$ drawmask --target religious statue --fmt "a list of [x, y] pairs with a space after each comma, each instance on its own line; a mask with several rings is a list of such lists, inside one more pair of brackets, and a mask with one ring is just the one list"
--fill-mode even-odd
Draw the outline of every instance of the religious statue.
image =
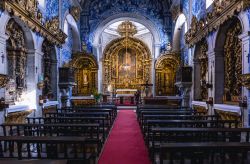
[[166, 51], [171, 51], [172, 49], [171, 43], [169, 43], [171, 42], [167, 43], [165, 49], [166, 47]]
[[83, 75], [83, 84], [86, 85], [88, 84], [88, 80], [87, 75], [85, 72]]
[[85, 42], [82, 42], [82, 51], [86, 52], [87, 50], [87, 46]]

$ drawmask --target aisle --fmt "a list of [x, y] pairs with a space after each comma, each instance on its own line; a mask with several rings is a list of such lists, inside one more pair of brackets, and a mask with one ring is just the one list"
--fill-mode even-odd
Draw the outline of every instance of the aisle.
[[119, 112], [113, 128], [109, 137], [99, 160], [98, 164], [149, 164], [150, 162], [148, 155], [147, 149], [144, 143], [143, 136], [140, 130], [139, 124], [138, 123], [136, 119], [136, 114], [131, 110], [120, 110]]

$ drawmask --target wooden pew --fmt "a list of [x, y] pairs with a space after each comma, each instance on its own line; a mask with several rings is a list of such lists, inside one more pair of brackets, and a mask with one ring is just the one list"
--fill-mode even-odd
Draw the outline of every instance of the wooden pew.
[[84, 108], [75, 108], [71, 109], [65, 108], [61, 108], [63, 109], [57, 109], [58, 113], [72, 113], [77, 112], [75, 113], [86, 112], [107, 112], [109, 113], [109, 117], [112, 121], [113, 122], [115, 120], [116, 114], [115, 114], [113, 109], [98, 109], [92, 108], [88, 109]]
[[158, 105], [152, 105], [154, 106], [150, 105], [152, 106], [138, 107], [137, 105], [136, 114], [137, 112], [137, 117], [141, 116], [140, 115], [140, 112], [145, 111], [165, 111], [163, 110], [170, 111], [194, 111], [194, 110], [188, 107], [179, 108], [177, 107], [170, 107]]
[[[90, 163], [89, 160], [93, 160], [92, 163], [96, 162], [101, 146], [98, 140], [94, 139], [88, 139], [81, 137], [51, 137], [45, 136], [47, 137], [35, 136], [0, 136], [0, 158], [18, 158], [19, 160], [26, 159], [71, 159], [75, 160], [78, 159], [82, 160], [82, 163]], [[2, 142], [10, 142], [8, 151], [3, 150]], [[97, 149], [89, 149], [93, 146], [97, 147]], [[87, 152], [87, 150], [91, 150], [91, 152]], [[27, 150], [24, 149], [25, 146]]]
[[[232, 163], [234, 164], [239, 163], [244, 164], [248, 164], [250, 161], [248, 161], [247, 154], [250, 150], [250, 143], [232, 142], [205, 142], [199, 143], [196, 142], [192, 143], [165, 143], [160, 145], [160, 151], [159, 156], [160, 160], [160, 164], [163, 164], [163, 160], [165, 156], [170, 161], [167, 163], [173, 163], [179, 161], [177, 162], [185, 163], [187, 162], [201, 164], [209, 163], [214, 164], [219, 164]], [[227, 157], [229, 157], [229, 160], [226, 160]], [[188, 158], [189, 162], [187, 160]]]
[[2, 124], [3, 132], [4, 136], [81, 136], [84, 138], [89, 138], [93, 139], [94, 138], [100, 140], [100, 143], [103, 143], [104, 141], [102, 136], [104, 135], [99, 129], [99, 124], [73, 124], [69, 125], [65, 124]]
[[238, 121], [234, 120], [147, 120], [146, 123], [145, 127], [143, 129], [144, 136], [146, 139], [148, 145], [150, 136], [152, 136], [152, 131], [150, 130], [154, 127], [159, 127], [178, 128], [236, 128], [240, 125]]
[[76, 112], [56, 113], [53, 112], [49, 113], [45, 113], [45, 117], [51, 117], [55, 118], [62, 117], [105, 117], [105, 120], [109, 121], [108, 122], [108, 126], [110, 130], [113, 121], [112, 120], [110, 116], [110, 113], [108, 112], [97, 112], [91, 111], [93, 112]]
[[201, 115], [162, 115], [159, 114], [155, 115], [143, 115], [143, 119], [142, 117], [141, 122], [139, 122], [142, 127], [144, 125], [146, 120], [218, 120], [221, 118], [217, 115], [203, 115], [205, 116]]
[[148, 104], [146, 105], [139, 105], [138, 104], [137, 109], [190, 109], [190, 107], [180, 107], [165, 105], [159, 105], [155, 104], [157, 105], [150, 104], [152, 105]]
[[74, 124], [92, 124], [96, 123], [100, 125], [100, 132], [101, 130], [104, 135], [103, 136], [103, 142], [107, 136], [109, 131], [109, 127], [107, 123], [105, 123], [105, 117], [44, 117], [27, 117], [26, 120], [28, 124], [37, 124], [35, 123], [42, 124], [65, 124], [69, 125]]
[[115, 118], [117, 115], [117, 109], [116, 105], [110, 104], [101, 104], [99, 105], [90, 105], [80, 106], [72, 107], [60, 108], [63, 109], [68, 109], [77, 110], [81, 109], [79, 110], [86, 109], [110, 109], [112, 110], [112, 114]]
[[144, 122], [143, 117], [144, 119], [144, 115], [204, 115], [200, 113], [195, 111], [180, 111], [182, 110], [174, 111], [158, 110], [156, 111], [143, 111], [139, 112], [139, 120], [137, 120], [141, 123], [142, 123]]
[[250, 140], [250, 129], [248, 128], [165, 128], [157, 127], [151, 129], [152, 135], [148, 137], [148, 144], [151, 156], [152, 158], [158, 151], [159, 153], [159, 146], [164, 143], [193, 142], [249, 142]]

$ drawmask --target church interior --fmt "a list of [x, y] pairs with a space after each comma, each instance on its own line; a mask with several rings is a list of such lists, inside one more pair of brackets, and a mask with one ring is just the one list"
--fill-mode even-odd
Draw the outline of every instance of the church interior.
[[31, 164], [35, 163], [62, 164], [159, 164], [225, 164], [250, 164], [250, 19], [250, 0], [80, 0], [0, 0], [0, 164]]

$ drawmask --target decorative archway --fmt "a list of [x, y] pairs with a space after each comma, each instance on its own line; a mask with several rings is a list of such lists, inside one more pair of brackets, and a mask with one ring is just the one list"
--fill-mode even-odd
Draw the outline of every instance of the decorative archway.
[[215, 75], [215, 94], [218, 97], [215, 99], [215, 103], [238, 104], [238, 98], [242, 96], [242, 85], [240, 77], [242, 73], [242, 42], [239, 38], [239, 35], [242, 34], [243, 28], [241, 21], [236, 17], [231, 18], [233, 19], [228, 20], [226, 24], [221, 27], [218, 33], [216, 40], [215, 49], [218, 50], [215, 54], [217, 58], [215, 62], [217, 63], [215, 69], [216, 74]]
[[98, 69], [98, 65], [95, 57], [91, 54], [89, 54], [85, 52], [80, 52], [73, 54], [73, 59], [66, 65], [73, 68], [74, 70], [74, 74], [76, 85], [77, 86], [73, 87], [73, 93], [72, 91], [73, 96], [89, 96], [93, 94], [97, 89], [97, 78], [98, 74], [97, 73]]
[[156, 61], [155, 66], [155, 83], [156, 95], [159, 96], [172, 96], [176, 94], [175, 79], [176, 81], [176, 72], [178, 68], [180, 65], [180, 59], [179, 54], [171, 53], [167, 53], [165, 54], [164, 54]]
[[[151, 81], [151, 54], [149, 48], [140, 40], [136, 38], [132, 37], [123, 37], [114, 40], [108, 44], [104, 51], [103, 66], [103, 92], [106, 92], [109, 85], [112, 85], [112, 88], [127, 89], [125, 88], [136, 89], [140, 89], [142, 84], [146, 84], [146, 81]], [[126, 68], [125, 64], [129, 64], [129, 69]]]

